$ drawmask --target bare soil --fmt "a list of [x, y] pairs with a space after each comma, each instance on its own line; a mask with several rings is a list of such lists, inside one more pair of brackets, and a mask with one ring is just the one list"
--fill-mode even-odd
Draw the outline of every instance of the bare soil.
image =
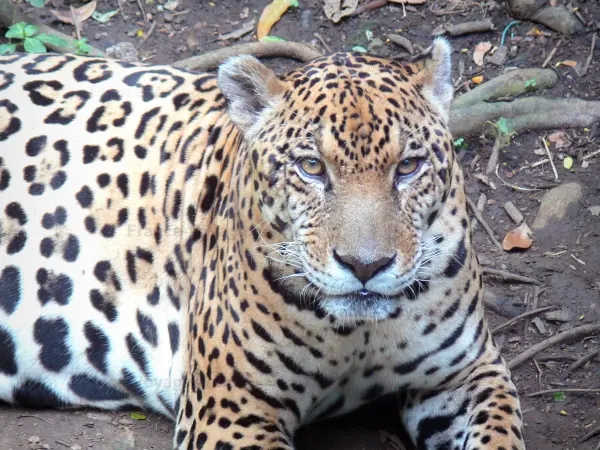
[[[559, 331], [600, 320], [600, 217], [589, 207], [600, 206], [600, 155], [588, 159], [589, 166], [582, 166], [583, 156], [599, 149], [600, 123], [588, 129], [567, 130], [568, 146], [560, 148], [550, 145], [560, 182], [556, 183], [548, 162], [527, 170], [522, 167], [543, 159], [539, 130], [516, 136], [500, 156], [499, 176], [506, 182], [523, 188], [540, 187], [540, 191], [508, 188], [493, 174], [489, 175], [490, 187], [475, 176], [484, 173], [493, 142], [482, 138], [466, 139], [467, 149], [459, 152], [466, 173], [468, 194], [475, 202], [482, 192], [489, 198], [483, 215], [500, 240], [514, 225], [502, 207], [510, 199], [520, 210], [531, 227], [540, 207], [542, 196], [554, 185], [573, 181], [581, 186], [583, 195], [566, 209], [564, 217], [550, 222], [543, 230], [534, 230], [535, 242], [527, 251], [505, 252], [494, 248], [480, 224], [475, 231], [475, 245], [484, 266], [534, 278], [542, 284], [538, 307], [553, 306], [562, 313], [561, 322], [539, 314], [541, 328], [521, 321], [495, 335], [507, 360]], [[490, 17], [496, 30], [452, 38], [454, 77], [458, 78], [459, 64], [464, 64], [463, 80], [482, 74], [486, 81], [504, 70], [489, 63], [479, 69], [473, 62], [473, 49], [478, 42], [487, 40], [498, 46], [504, 27], [511, 21], [501, 1], [430, 0], [424, 5], [406, 8], [406, 17], [400, 5], [388, 6], [333, 24], [324, 17], [321, 0], [300, 0], [300, 7], [290, 9], [270, 33], [290, 41], [312, 42], [325, 51], [321, 38], [332, 51], [349, 50], [358, 45], [368, 48], [367, 29], [385, 42], [387, 33], [400, 33], [419, 46], [428, 47], [433, 29], [444, 22], [457, 23]], [[513, 371], [522, 401], [528, 450], [597, 450], [600, 434], [582, 444], [577, 440], [600, 425], [600, 394], [549, 394], [531, 398], [527, 395], [544, 389], [600, 388], [600, 356], [569, 374], [566, 369], [576, 358], [600, 348], [600, 336], [588, 336], [546, 349]], [[173, 427], [169, 420], [149, 413], [145, 420], [133, 420], [128, 412], [76, 411], [33, 411], [0, 406], [0, 449], [48, 448], [53, 449], [170, 449]], [[166, 63], [234, 43], [254, 40], [252, 33], [237, 41], [220, 41], [217, 36], [236, 29], [263, 9], [268, 0], [181, 0], [174, 12], [159, 8], [166, 0], [142, 1], [146, 13], [157, 26], [139, 50], [140, 61]], [[309, 427], [298, 434], [298, 449], [325, 450], [397, 449], [396, 434], [402, 435], [393, 399], [384, 399], [351, 416]], [[139, 29], [147, 31], [137, 0], [121, 0], [123, 11], [104, 25], [88, 19], [82, 31], [92, 45], [103, 50], [125, 40], [139, 46], [143, 38], [136, 35]], [[557, 34], [526, 36], [535, 24], [519, 23], [506, 32], [506, 43], [512, 50], [504, 67], [540, 67], [560, 38]], [[491, 328], [525, 311], [533, 299], [533, 286], [486, 277]], [[600, 100], [600, 41], [587, 75], [580, 78], [573, 68], [563, 65], [556, 68], [561, 79], [548, 95]], [[590, 52], [591, 34], [565, 39], [548, 66], [554, 67], [558, 61], [575, 60], [581, 68]], [[573, 4], [586, 21], [600, 21], [600, 3], [596, 0], [576, 0]], [[64, 33], [73, 34], [73, 26], [56, 22], [45, 9], [23, 9]], [[403, 51], [389, 42], [371, 49], [374, 54], [394, 56]], [[299, 63], [277, 57], [266, 62], [282, 73]], [[117, 9], [118, 0], [98, 1], [99, 12]], [[574, 163], [570, 171], [564, 168], [561, 156], [573, 156]], [[52, 0], [53, 4], [68, 7], [70, 1]], [[465, 91], [462, 85], [457, 90], [457, 95]], [[550, 31], [540, 26], [536, 27], [545, 33]]]

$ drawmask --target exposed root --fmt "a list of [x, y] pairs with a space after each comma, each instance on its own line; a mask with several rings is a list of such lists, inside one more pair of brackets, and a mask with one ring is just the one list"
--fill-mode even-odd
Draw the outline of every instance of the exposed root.
[[573, 98], [546, 98], [537, 96], [506, 102], [484, 103], [477, 103], [464, 108], [453, 109], [450, 121], [450, 130], [454, 136], [467, 136], [480, 133], [486, 123], [494, 121], [501, 117], [506, 118], [506, 125], [509, 130], [516, 133], [533, 129], [549, 129], [573, 127], [588, 127], [600, 119], [600, 101], [589, 101]]
[[178, 68], [197, 71], [208, 71], [216, 69], [227, 58], [244, 54], [249, 54], [259, 57], [286, 57], [306, 62], [323, 55], [320, 52], [311, 46], [294, 42], [252, 42], [232, 46], [219, 49], [174, 62], [171, 65]]
[[517, 19], [530, 21], [542, 24], [551, 29], [566, 35], [572, 35], [586, 31], [586, 28], [576, 16], [563, 5], [551, 6], [546, 1], [532, 0], [506, 0], [508, 10], [511, 16]]
[[[71, 43], [75, 40], [69, 36], [46, 25], [37, 19], [24, 14], [13, 4], [11, 0], [0, 0], [0, 26], [5, 27], [10, 27], [13, 23], [24, 22], [37, 26], [40, 30], [40, 32], [59, 37], [69, 43]], [[74, 46], [60, 46], [49, 43], [44, 44], [53, 51], [61, 53], [73, 53], [75, 49]], [[89, 54], [91, 56], [99, 56], [106, 57], [105, 53], [97, 48], [91, 47]]]

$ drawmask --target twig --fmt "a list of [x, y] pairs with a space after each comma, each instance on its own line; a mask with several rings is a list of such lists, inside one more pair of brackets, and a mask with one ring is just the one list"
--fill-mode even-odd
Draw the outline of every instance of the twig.
[[499, 152], [502, 147], [502, 140], [499, 131], [496, 137], [488, 163], [486, 170], [486, 174], [489, 174], [493, 172], [498, 163]]
[[[534, 286], [532, 296], [533, 296], [532, 301], [530, 307], [530, 309], [528, 305], [528, 309], [534, 310], [538, 308], [539, 298], [543, 290], [538, 287], [539, 286]], [[523, 333], [524, 337], [527, 337], [530, 321], [528, 317], [524, 322], [524, 329]]]
[[318, 39], [328, 53], [332, 53], [332, 49], [330, 47], [326, 42], [322, 36], [318, 33], [314, 32], [314, 37]]
[[578, 359], [575, 356], [571, 355], [544, 355], [537, 358], [538, 362], [553, 361], [574, 361]]
[[31, 414], [20, 414], [19, 413], [18, 418], [35, 418], [43, 421], [49, 424], [52, 424], [52, 422], [39, 416]]
[[600, 353], [600, 350], [595, 350], [588, 353], [580, 358], [575, 362], [567, 368], [567, 372], [573, 372], [586, 363], [591, 360]]
[[218, 39], [221, 40], [238, 39], [251, 32], [254, 30], [255, 22], [256, 20], [252, 19], [242, 24], [240, 28], [224, 34], [219, 35]]
[[506, 281], [513, 281], [528, 284], [540, 285], [541, 283], [539, 281], [532, 278], [520, 275], [514, 274], [510, 272], [501, 270], [493, 269], [486, 267], [482, 267], [482, 271], [483, 275], [488, 275], [497, 277], [501, 278]]
[[144, 21], [146, 27], [149, 25], [143, 5], [141, 0], [137, 0], [137, 3], [141, 11]]
[[240, 44], [219, 49], [195, 56], [174, 62], [171, 66], [188, 70], [203, 71], [214, 70], [227, 58], [244, 54], [249, 54], [259, 57], [286, 57], [303, 61], [309, 61], [323, 55], [311, 46], [299, 43], [286, 41], [288, 42], [255, 42]]
[[153, 21], [150, 28], [142, 40], [137, 47], [137, 50], [139, 50], [150, 37], [154, 31], [156, 26], [156, 21]]
[[70, 10], [72, 18], [76, 33], [77, 40], [81, 40], [81, 35], [80, 24], [76, 14], [75, 8], [71, 5]]
[[438, 36], [443, 34], [447, 34], [451, 36], [458, 36], [471, 33], [484, 32], [491, 31], [495, 28], [493, 23], [489, 18], [484, 20], [472, 21], [456, 24], [445, 23], [437, 27], [432, 31], [432, 36]]
[[593, 58], [595, 47], [597, 37], [597, 33], [594, 33], [592, 40], [591, 49], [585, 64], [579, 73], [581, 77], [586, 75], [590, 67]]
[[592, 438], [598, 434], [600, 434], [600, 426], [597, 426], [584, 435], [584, 436], [577, 441], [579, 443], [583, 443], [587, 441]]
[[600, 149], [599, 149], [583, 157], [582, 160], [586, 160], [591, 158], [599, 154], [600, 154]]
[[502, 247], [500, 243], [496, 238], [492, 230], [483, 217], [472, 200], [471, 200], [469, 196], [465, 194], [466, 200], [468, 205], [472, 211], [476, 218], [485, 230], [488, 235], [490, 239], [498, 249], [502, 250]]
[[516, 322], [524, 318], [544, 312], [550, 310], [554, 308], [554, 306], [548, 306], [546, 307], [538, 308], [524, 313], [500, 325], [491, 331], [492, 334], [499, 332], [499, 331], [512, 325]]
[[523, 191], [537, 191], [542, 190], [539, 188], [533, 188], [519, 187], [521, 186], [511, 184], [507, 182], [501, 178], [498, 172], [499, 168], [499, 164], [498, 164], [495, 169], [495, 173], [498, 179], [506, 186], [516, 190]]
[[59, 440], [55, 440], [55, 442], [66, 447], [70, 449], [71, 447], [70, 445], [66, 443]]
[[600, 393], [600, 389], [594, 389], [572, 388], [562, 388], [560, 389], [553, 389], [545, 390], [529, 394], [528, 393], [528, 397], [535, 397], [551, 393], [559, 392], [572, 393]]
[[547, 145], [545, 137], [542, 137], [541, 139], [543, 143], [550, 162], [554, 174], [555, 180], [556, 181], [560, 180], [559, 179], [558, 174], [555, 166], [553, 162], [552, 154], [550, 152], [548, 145]]
[[542, 377], [542, 371], [538, 363], [534, 357], [533, 361], [536, 368], [538, 372], [538, 388], [541, 389]]
[[364, 4], [356, 8], [353, 12], [348, 15], [349, 17], [356, 16], [357, 16], [365, 12], [380, 8], [388, 4], [388, 0], [374, 0], [372, 1]]
[[552, 50], [544, 61], [541, 67], [544, 68], [546, 67], [554, 56], [560, 46], [563, 42], [563, 41], [564, 40], [560, 39]]
[[518, 355], [509, 362], [508, 365], [510, 369], [514, 369], [535, 356], [539, 352], [551, 346], [588, 334], [592, 334], [600, 331], [600, 322], [597, 323], [576, 327], [570, 330], [560, 333], [534, 345]]

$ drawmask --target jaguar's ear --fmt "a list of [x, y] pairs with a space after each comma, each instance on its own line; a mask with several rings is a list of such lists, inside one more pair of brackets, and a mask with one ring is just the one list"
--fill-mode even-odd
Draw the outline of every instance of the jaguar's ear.
[[268, 68], [252, 56], [244, 55], [230, 58], [218, 68], [218, 85], [228, 103], [228, 112], [232, 120], [246, 136], [251, 135], [254, 127], [261, 122], [265, 112], [270, 108], [274, 107], [280, 99], [285, 87], [272, 70]]
[[423, 76], [422, 82], [425, 93], [434, 104], [441, 112], [447, 123], [450, 113], [451, 105], [453, 97], [453, 89], [451, 73], [451, 56], [452, 50], [448, 41], [444, 38], [438, 37], [433, 41], [433, 45], [428, 49], [423, 57], [424, 68], [422, 72]]

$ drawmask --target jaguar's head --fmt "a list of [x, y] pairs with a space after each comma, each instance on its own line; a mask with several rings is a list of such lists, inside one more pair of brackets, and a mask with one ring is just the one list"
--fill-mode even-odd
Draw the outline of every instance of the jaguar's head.
[[275, 279], [305, 302], [318, 304], [326, 313], [349, 320], [382, 319], [392, 315], [403, 298], [417, 295], [430, 278], [443, 271], [448, 259], [447, 255], [465, 233], [464, 227], [453, 225], [450, 209], [444, 207], [446, 196], [451, 196], [456, 169], [448, 124], [452, 90], [450, 70], [450, 48], [444, 39], [436, 39], [427, 53], [418, 60], [404, 64], [356, 53], [341, 53], [318, 59], [281, 79], [254, 58], [245, 55], [228, 60], [219, 70], [219, 85], [227, 100], [229, 115], [243, 133], [247, 158], [244, 176], [247, 181], [245, 194], [260, 212], [254, 216], [256, 246], [269, 257]]

